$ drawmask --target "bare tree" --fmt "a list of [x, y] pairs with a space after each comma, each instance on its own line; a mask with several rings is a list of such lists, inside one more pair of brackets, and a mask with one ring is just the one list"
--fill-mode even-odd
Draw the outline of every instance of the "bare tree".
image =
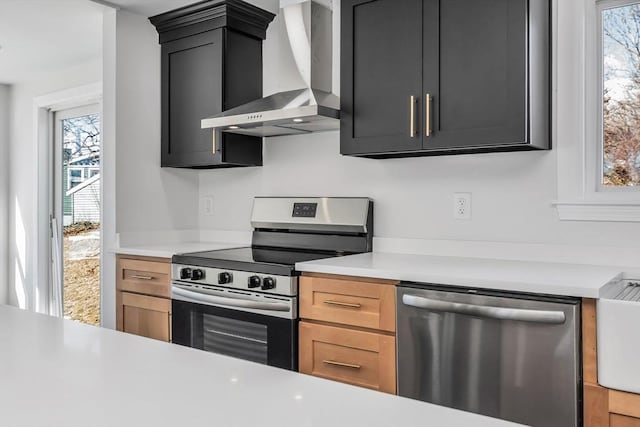
[[69, 160], [75, 158], [88, 155], [95, 153], [99, 153], [100, 135], [100, 124], [99, 115], [94, 114], [85, 116], [67, 119], [63, 121], [63, 129], [65, 156], [65, 160]]
[[603, 22], [605, 57], [611, 53], [618, 59], [616, 67], [605, 61], [604, 76], [606, 81], [616, 81], [618, 85], [615, 98], [610, 89], [605, 87], [603, 102], [604, 102], [604, 162], [605, 166], [604, 177], [604, 184], [619, 186], [640, 185], [640, 5], [635, 4], [606, 10], [603, 15]]

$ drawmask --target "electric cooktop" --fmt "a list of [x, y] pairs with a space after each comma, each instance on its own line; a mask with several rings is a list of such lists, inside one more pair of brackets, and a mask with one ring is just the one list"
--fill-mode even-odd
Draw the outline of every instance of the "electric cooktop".
[[295, 270], [295, 263], [300, 262], [336, 257], [336, 253], [289, 250], [248, 247], [189, 253], [174, 255], [171, 261], [175, 264], [224, 269], [288, 276], [293, 276], [298, 274]]

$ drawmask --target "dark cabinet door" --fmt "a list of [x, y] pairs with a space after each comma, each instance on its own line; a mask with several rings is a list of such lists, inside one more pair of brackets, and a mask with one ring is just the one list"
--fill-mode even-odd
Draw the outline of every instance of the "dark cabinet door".
[[214, 148], [212, 133], [210, 129], [201, 129], [200, 120], [222, 111], [223, 89], [223, 30], [219, 29], [194, 36], [182, 38], [162, 45], [162, 90], [163, 114], [162, 143], [162, 166], [186, 166], [209, 165], [216, 162]]
[[424, 150], [470, 149], [495, 146], [524, 145], [528, 143], [528, 7], [529, 0], [424, 0], [424, 40], [423, 44], [424, 78], [424, 97], [431, 96], [430, 108], [426, 108], [424, 120], [431, 123], [431, 132], [424, 140]]
[[341, 121], [341, 154], [363, 154], [418, 150], [422, 149], [422, 138], [420, 128], [422, 81], [422, 28], [423, 0], [342, 0]]

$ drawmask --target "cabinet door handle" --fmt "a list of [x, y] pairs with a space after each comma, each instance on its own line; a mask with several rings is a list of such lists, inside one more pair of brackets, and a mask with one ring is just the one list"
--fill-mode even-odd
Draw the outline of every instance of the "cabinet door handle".
[[152, 276], [134, 275], [130, 276], [134, 279], [143, 280], [152, 280], [155, 278]]
[[416, 97], [411, 95], [410, 100], [410, 137], [413, 138], [416, 136], [415, 121], [416, 123], [415, 116], [415, 111]]
[[352, 364], [330, 360], [323, 360], [323, 363], [329, 365], [335, 366], [348, 368], [353, 369], [357, 369], [355, 370], [361, 369], [361, 365]]
[[349, 303], [337, 301], [330, 300], [326, 300], [322, 302], [328, 305], [332, 305], [345, 307], [354, 308], [361, 308], [361, 304], [355, 303]]
[[216, 154], [217, 148], [216, 133], [216, 129], [212, 129], [212, 150], [213, 154]]
[[432, 129], [431, 128], [431, 106], [432, 98], [430, 94], [426, 94], [425, 99], [425, 116], [426, 114], [425, 123], [425, 135], [430, 138]]

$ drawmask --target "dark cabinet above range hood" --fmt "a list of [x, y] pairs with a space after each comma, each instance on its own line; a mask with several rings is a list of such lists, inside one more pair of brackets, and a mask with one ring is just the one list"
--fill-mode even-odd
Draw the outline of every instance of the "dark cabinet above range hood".
[[280, 24], [278, 49], [280, 53], [278, 62], [280, 86], [286, 85], [288, 89], [225, 111], [202, 120], [202, 129], [211, 128], [226, 133], [266, 137], [299, 134], [322, 131], [336, 130], [340, 129], [340, 100], [332, 91], [332, 13], [330, 1], [308, 0], [304, 1], [290, 0], [283, 0], [278, 20]]
[[237, 107], [262, 95], [263, 91], [262, 82], [263, 69], [262, 60], [262, 45], [269, 24], [276, 15], [240, 0], [206, 0], [149, 18], [151, 22], [157, 29], [161, 46], [161, 89], [162, 111], [161, 162], [162, 167], [197, 168], [219, 168], [261, 166], [263, 162], [262, 139], [243, 135], [214, 135], [200, 126], [202, 117], [220, 113], [227, 108]]

